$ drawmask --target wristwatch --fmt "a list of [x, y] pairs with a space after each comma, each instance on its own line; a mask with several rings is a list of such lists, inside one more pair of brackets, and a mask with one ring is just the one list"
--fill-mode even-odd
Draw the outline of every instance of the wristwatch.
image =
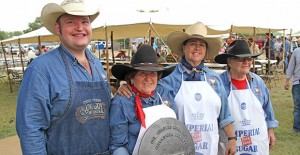
[[236, 135], [235, 137], [228, 137], [228, 141], [231, 140], [237, 140], [237, 139]]

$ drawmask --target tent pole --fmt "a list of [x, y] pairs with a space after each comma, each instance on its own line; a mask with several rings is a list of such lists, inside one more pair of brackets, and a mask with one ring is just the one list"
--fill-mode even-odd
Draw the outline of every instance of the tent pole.
[[13, 93], [11, 83], [11, 81], [8, 70], [8, 65], [6, 56], [6, 52], [3, 45], [3, 42], [1, 42], [2, 50], [4, 54], [5, 64], [6, 68], [6, 72], [8, 77], [10, 88], [10, 92]]
[[110, 74], [109, 76], [110, 71], [109, 64], [110, 63], [108, 49], [108, 41], [107, 43], [108, 39], [107, 32], [107, 28], [105, 25], [105, 31], [106, 45], [105, 49], [106, 53], [105, 52], [106, 56], [106, 68], [107, 78], [110, 79]]
[[39, 35], [38, 38], [38, 45], [39, 49], [38, 47], [39, 53], [40, 56], [42, 53], [41, 48], [42, 44], [41, 46], [41, 39]]
[[[111, 37], [110, 35], [111, 43], [111, 49], [112, 53], [113, 65], [115, 63], [114, 54], [113, 41], [113, 31], [111, 31]], [[108, 42], [106, 43], [107, 45], [108, 47]]]
[[21, 49], [21, 42], [19, 37], [18, 42], [19, 47], [21, 62], [22, 68], [22, 72], [24, 76], [24, 68], [23, 57], [23, 53]]
[[[254, 54], [256, 47], [256, 27], [253, 27], [253, 45], [252, 49], [253, 53]], [[253, 72], [257, 71], [256, 70], [255, 65], [255, 60], [254, 58], [253, 65]], [[256, 54], [256, 53], [255, 52], [255, 54]]]

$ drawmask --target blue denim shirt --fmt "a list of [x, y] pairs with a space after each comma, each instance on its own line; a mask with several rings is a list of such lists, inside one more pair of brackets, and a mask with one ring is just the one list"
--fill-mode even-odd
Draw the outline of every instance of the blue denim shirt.
[[[114, 155], [121, 155], [132, 154], [135, 145], [140, 131], [141, 124], [136, 115], [135, 108], [135, 100], [136, 96], [133, 92], [133, 96], [129, 99], [120, 95], [116, 95], [112, 100], [110, 111], [110, 129], [111, 133], [110, 148]], [[151, 106], [158, 105], [162, 104], [157, 92], [155, 92], [152, 97], [146, 98], [141, 98], [143, 109]]]
[[[278, 127], [278, 122], [275, 118], [273, 109], [270, 97], [270, 94], [267, 87], [262, 79], [257, 75], [251, 72], [249, 72], [250, 77], [249, 84], [251, 89], [254, 94], [258, 99], [261, 102], [263, 110], [265, 114], [265, 117], [268, 129], [269, 128], [274, 128]], [[220, 75], [226, 90], [227, 96], [229, 96], [230, 92], [231, 83], [230, 79], [230, 75], [228, 71], [225, 72]], [[235, 90], [237, 89], [233, 86], [232, 89]]]
[[[25, 71], [22, 83], [21, 84], [18, 96], [16, 118], [16, 127], [18, 135], [19, 136], [23, 154], [46, 154], [46, 130], [49, 129], [51, 121], [57, 118], [66, 108], [70, 99], [70, 89], [66, 71], [66, 67], [58, 49], [54, 49], [38, 57], [29, 65]], [[89, 50], [86, 50], [86, 55], [90, 64], [92, 72], [92, 76], [85, 70], [83, 66], [79, 64], [76, 58], [63, 47], [67, 58], [71, 72], [73, 81], [100, 81], [101, 79], [95, 68], [98, 68], [99, 71], [105, 84], [104, 88], [110, 95], [110, 88], [107, 80], [105, 71], [104, 71], [100, 61], [91, 54]]]
[[[204, 66], [203, 70], [206, 74], [202, 73], [201, 76], [201, 80], [205, 80], [204, 75], [206, 75], [206, 80], [220, 97], [221, 101], [221, 109], [220, 114], [218, 118], [218, 121], [221, 128], [223, 128], [234, 121], [230, 113], [230, 109], [229, 109], [227, 96], [222, 82], [220, 78], [217, 73], [210, 69]], [[175, 97], [180, 88], [182, 82], [182, 78], [185, 79], [189, 76], [190, 73], [189, 73], [184, 69], [182, 64], [178, 63], [177, 65], [176, 63], [176, 69], [168, 76], [164, 78], [159, 81], [157, 89], [158, 91], [162, 96], [163, 100], [168, 99], [170, 103], [175, 103], [174, 100]]]

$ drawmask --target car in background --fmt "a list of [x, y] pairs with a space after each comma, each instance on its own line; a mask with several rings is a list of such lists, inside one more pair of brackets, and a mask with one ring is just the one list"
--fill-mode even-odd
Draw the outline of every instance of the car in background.
[[7, 53], [12, 54], [17, 54], [18, 56], [19, 52], [19, 47], [17, 46], [8, 46], [8, 49]]

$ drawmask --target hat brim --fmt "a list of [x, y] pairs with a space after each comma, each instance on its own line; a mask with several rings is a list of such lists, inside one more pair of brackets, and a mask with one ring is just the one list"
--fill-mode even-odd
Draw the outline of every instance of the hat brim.
[[217, 55], [214, 59], [215, 62], [221, 64], [227, 64], [227, 58], [232, 57], [248, 57], [255, 58], [262, 54], [264, 52], [262, 52], [258, 54], [248, 54], [234, 55], [225, 53]]
[[173, 32], [168, 35], [167, 39], [167, 43], [172, 52], [180, 57], [184, 54], [182, 48], [184, 41], [191, 39], [195, 39], [193, 38], [204, 40], [207, 44], [208, 45], [207, 49], [206, 58], [212, 58], [216, 56], [219, 52], [221, 48], [221, 38], [217, 37], [209, 37], [196, 36], [192, 36], [184, 32], [176, 31], [178, 32]]
[[64, 9], [59, 5], [55, 3], [50, 3], [46, 5], [45, 5], [41, 13], [41, 20], [43, 24], [50, 33], [56, 34], [55, 29], [55, 24], [58, 18], [62, 15], [67, 13], [67, 14], [79, 16], [88, 16], [90, 17], [90, 21], [93, 22], [97, 17], [100, 13], [99, 9], [95, 10], [81, 11], [83, 10], [69, 11]]
[[162, 72], [162, 76], [161, 78], [165, 77], [172, 73], [176, 66], [172, 66], [167, 68], [153, 67], [146, 66], [138, 67], [133, 67], [125, 65], [117, 64], [118, 65], [114, 65], [111, 69], [111, 72], [113, 76], [119, 80], [123, 80], [125, 79], [125, 75], [131, 72], [136, 71], [149, 71], [158, 72]]

